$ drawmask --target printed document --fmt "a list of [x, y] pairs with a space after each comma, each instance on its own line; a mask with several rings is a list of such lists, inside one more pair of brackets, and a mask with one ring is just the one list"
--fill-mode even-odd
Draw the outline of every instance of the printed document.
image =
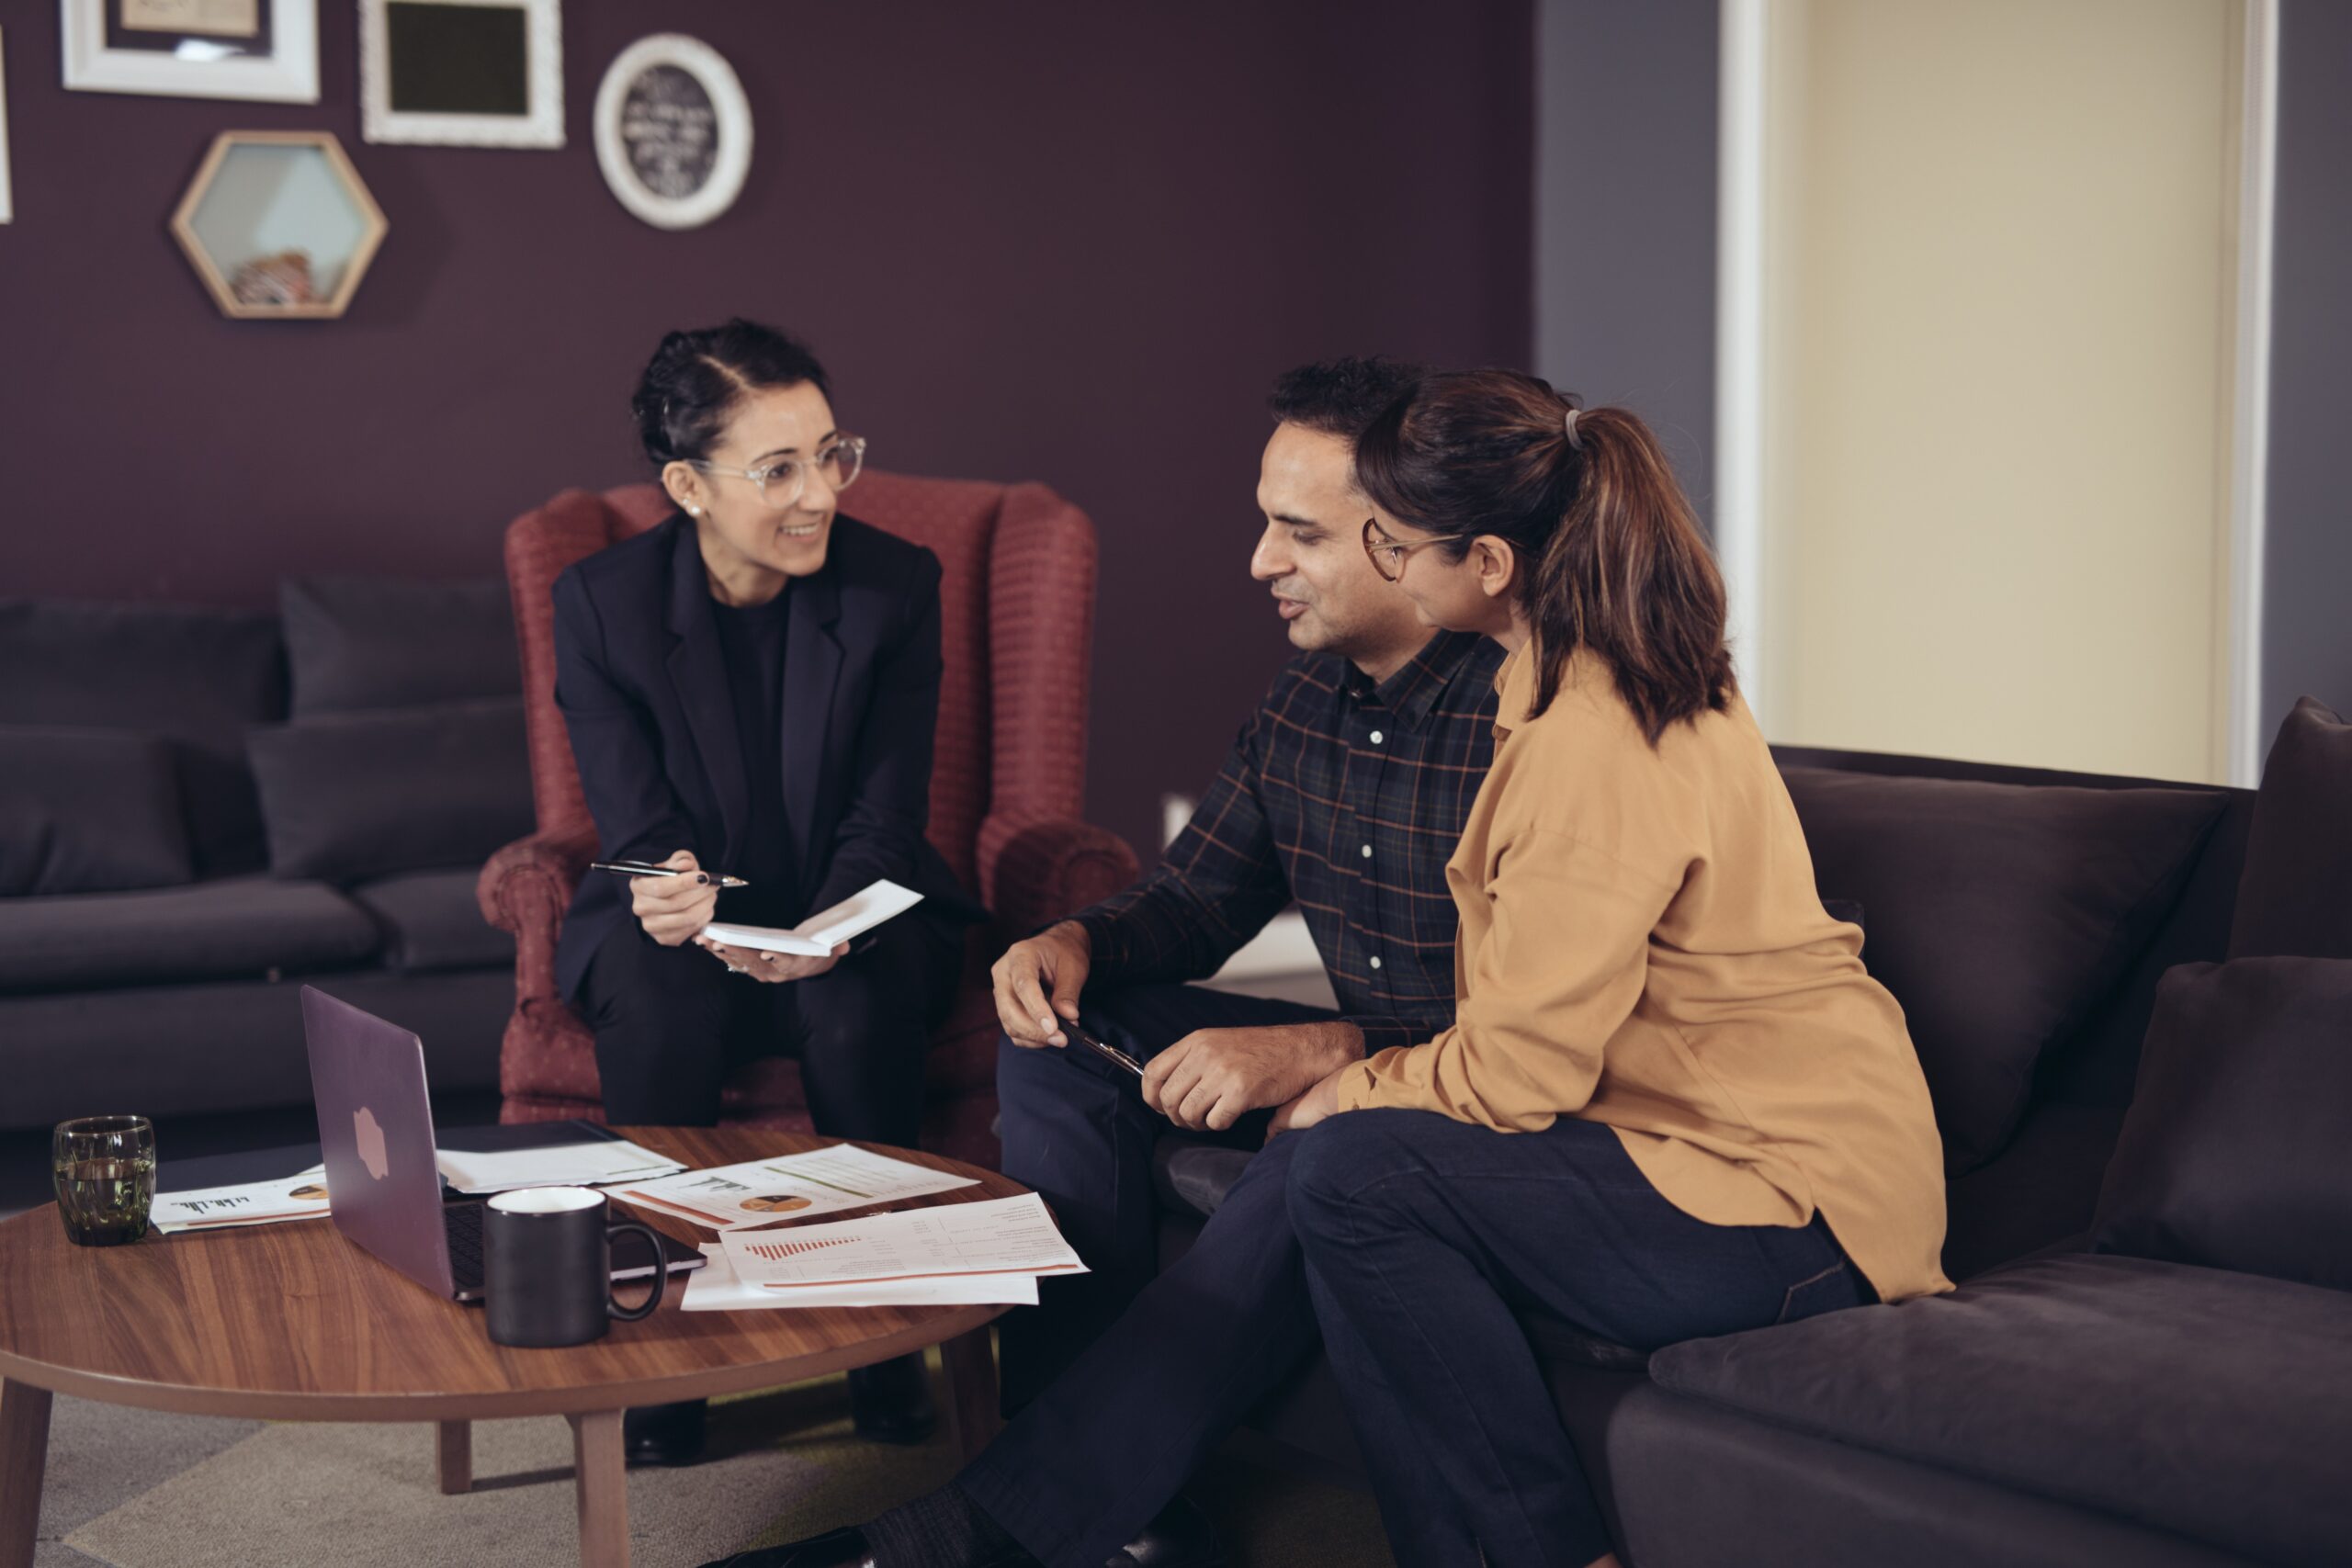
[[156, 1193], [150, 1211], [151, 1224], [159, 1232], [167, 1235], [190, 1230], [244, 1226], [327, 1216], [330, 1211], [322, 1165], [276, 1181]]
[[708, 1263], [689, 1276], [680, 1310], [690, 1311], [771, 1310], [826, 1306], [896, 1306], [984, 1304], [1036, 1304], [1038, 1297], [1035, 1275], [997, 1274], [879, 1281], [857, 1284], [802, 1286], [790, 1291], [778, 1291], [742, 1281], [734, 1271], [721, 1243], [700, 1247]]
[[809, 956], [827, 956], [838, 943], [851, 940], [922, 902], [923, 896], [888, 880], [879, 880], [838, 905], [816, 913], [791, 930], [713, 922], [700, 933], [727, 945]]
[[684, 1171], [684, 1165], [627, 1140], [606, 1139], [555, 1146], [493, 1151], [436, 1149], [435, 1163], [442, 1176], [459, 1192], [478, 1195], [542, 1185], [595, 1186], [637, 1179], [652, 1179]]
[[777, 1158], [685, 1172], [656, 1180], [628, 1183], [615, 1190], [620, 1199], [673, 1213], [716, 1229], [770, 1224], [786, 1217], [826, 1213], [976, 1185], [976, 1179], [842, 1145]]
[[819, 1224], [764, 1231], [727, 1230], [721, 1239], [736, 1274], [742, 1280], [787, 1292], [812, 1286], [958, 1275], [1081, 1273], [1085, 1267], [1058, 1231], [1041, 1197], [1030, 1192], [1020, 1197], [930, 1207]]

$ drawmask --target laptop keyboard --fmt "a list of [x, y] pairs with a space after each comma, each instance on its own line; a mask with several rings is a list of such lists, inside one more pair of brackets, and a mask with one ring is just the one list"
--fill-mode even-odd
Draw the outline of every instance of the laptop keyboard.
[[485, 1280], [482, 1256], [484, 1204], [480, 1202], [446, 1203], [443, 1210], [453, 1282], [460, 1292], [479, 1291]]

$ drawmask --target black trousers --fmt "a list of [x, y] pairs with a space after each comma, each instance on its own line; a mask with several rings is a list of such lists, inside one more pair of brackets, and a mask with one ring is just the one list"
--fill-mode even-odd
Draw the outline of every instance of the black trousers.
[[760, 1055], [785, 1055], [798, 1058], [813, 1125], [820, 1134], [915, 1146], [922, 1118], [924, 1063], [929, 1037], [951, 1002], [960, 960], [960, 931], [915, 910], [887, 923], [826, 975], [775, 985], [729, 973], [718, 958], [689, 942], [663, 948], [632, 921], [616, 929], [594, 955], [580, 992], [580, 1009], [594, 1034], [606, 1116], [615, 1124], [716, 1125], [723, 1084], [732, 1067]]

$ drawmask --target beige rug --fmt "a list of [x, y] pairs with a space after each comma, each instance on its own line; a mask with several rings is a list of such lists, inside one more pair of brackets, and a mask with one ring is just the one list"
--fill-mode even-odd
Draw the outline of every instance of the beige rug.
[[[64, 1545], [115, 1568], [415, 1568], [480, 1564], [562, 1565], [577, 1561], [570, 1427], [560, 1418], [475, 1423], [473, 1493], [444, 1497], [436, 1488], [430, 1427], [273, 1424], [67, 1534]], [[919, 1448], [899, 1449], [858, 1440], [850, 1432], [845, 1382], [838, 1377], [713, 1406], [710, 1459], [690, 1469], [631, 1471], [628, 1489], [634, 1568], [690, 1568], [747, 1546], [779, 1543], [865, 1517], [946, 1481], [957, 1468], [957, 1453], [944, 1435]], [[1220, 1458], [1209, 1463], [1193, 1489], [1234, 1545], [1237, 1568], [1383, 1568], [1390, 1560], [1370, 1498]]]

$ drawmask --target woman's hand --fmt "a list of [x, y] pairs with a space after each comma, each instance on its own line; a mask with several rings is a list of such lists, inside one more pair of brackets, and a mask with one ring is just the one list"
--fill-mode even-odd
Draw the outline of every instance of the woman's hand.
[[681, 850], [661, 863], [676, 874], [669, 876], [640, 876], [630, 878], [632, 911], [648, 935], [662, 946], [677, 946], [702, 931], [714, 919], [719, 886], [700, 869], [693, 852]]
[[730, 970], [766, 984], [811, 978], [831, 971], [849, 950], [848, 942], [838, 943], [829, 956], [808, 956], [733, 946], [697, 936], [695, 943], [720, 959]]
[[1267, 1141], [1286, 1131], [1302, 1130], [1340, 1111], [1337, 1090], [1339, 1077], [1349, 1064], [1341, 1064], [1301, 1094], [1276, 1110], [1269, 1125]]

